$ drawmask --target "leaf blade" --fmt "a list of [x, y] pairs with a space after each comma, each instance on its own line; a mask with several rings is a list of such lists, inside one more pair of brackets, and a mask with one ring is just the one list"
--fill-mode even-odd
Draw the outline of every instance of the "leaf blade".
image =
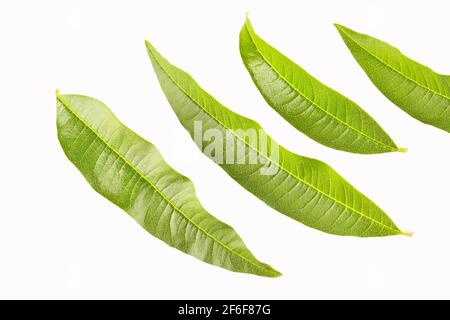
[[355, 59], [375, 86], [391, 101], [411, 116], [422, 122], [450, 132], [450, 84], [448, 76], [440, 74], [402, 54], [400, 50], [383, 41], [368, 35], [360, 33], [339, 24], [334, 24]]
[[[223, 163], [219, 164], [227, 173], [243, 187], [276, 210], [310, 227], [333, 234], [365, 237], [404, 234], [383, 211], [346, 181], [330, 167], [321, 161], [297, 155], [279, 146], [279, 163], [270, 158], [253, 142], [246, 141], [239, 129], [248, 129], [263, 130], [259, 124], [226, 108], [199, 86], [191, 76], [169, 62], [146, 40], [147, 51], [163, 91], [181, 123], [195, 141], [195, 122], [199, 121], [206, 129], [220, 130], [224, 137], [229, 133], [234, 136], [239, 144], [238, 149], [243, 145], [249, 146], [248, 154], [255, 151], [263, 162], [256, 164]], [[272, 176], [265, 176], [256, 172], [270, 166], [276, 167], [280, 170]], [[270, 145], [277, 145], [275, 141], [266, 135]], [[224, 155], [230, 150], [224, 145]], [[205, 152], [200, 145], [201, 152]], [[338, 192], [341, 188], [345, 192]]]
[[281, 274], [268, 265], [259, 261], [254, 257], [234, 230], [228, 225], [211, 216], [201, 205], [196, 197], [192, 182], [174, 170], [165, 162], [156, 147], [136, 134], [121, 123], [104, 104], [95, 99], [77, 95], [57, 95], [58, 115], [57, 119], [58, 137], [65, 154], [97, 192], [124, 210], [132, 217], [148, 232], [170, 245], [203, 261], [232, 271], [250, 273], [263, 276], [276, 277]]
[[368, 154], [401, 151], [387, 134], [375, 120], [355, 103], [346, 97], [320, 82], [303, 69], [266, 42], [255, 33], [248, 17], [240, 33], [240, 51], [243, 62], [254, 83], [268, 104], [294, 127], [318, 142], [329, 147], [348, 152]]

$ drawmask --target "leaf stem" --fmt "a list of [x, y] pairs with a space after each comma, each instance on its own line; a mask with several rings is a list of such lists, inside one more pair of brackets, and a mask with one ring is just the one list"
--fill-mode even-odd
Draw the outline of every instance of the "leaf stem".
[[414, 232], [405, 231], [401, 231], [401, 235], [404, 235], [408, 237], [412, 237], [414, 234]]

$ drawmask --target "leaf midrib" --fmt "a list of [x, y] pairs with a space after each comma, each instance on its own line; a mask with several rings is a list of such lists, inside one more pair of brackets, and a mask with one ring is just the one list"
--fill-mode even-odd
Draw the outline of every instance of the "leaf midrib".
[[277, 273], [271, 270], [263, 268], [240, 254], [218, 239], [205, 230], [193, 221], [164, 194], [152, 181], [137, 168], [132, 164], [117, 150], [113, 147], [89, 124], [83, 119], [71, 108], [66, 104], [57, 96], [58, 101], [84, 125], [96, 135], [98, 139], [117, 155], [120, 158], [133, 170], [151, 186], [174, 210], [183, 216], [186, 220], [212, 240], [220, 245], [230, 252], [259, 269], [263, 270], [270, 273], [277, 274]]
[[259, 54], [263, 59], [270, 67], [273, 70], [277, 73], [279, 77], [285, 81], [289, 86], [301, 96], [319, 109], [345, 126], [358, 133], [365, 137], [371, 141], [382, 146], [387, 149], [393, 151], [398, 151], [398, 149], [386, 144], [383, 142], [378, 140], [359, 130], [342, 120], [337, 117], [323, 108], [315, 102], [313, 101], [298, 89], [289, 81], [274, 67], [272, 63], [270, 63], [258, 47], [258, 46], [253, 37], [252, 32], [245, 23], [246, 29], [249, 34], [253, 44], [254, 44], [256, 49]]
[[392, 227], [385, 225], [378, 221], [351, 207], [327, 194], [322, 191], [299, 177], [272, 160], [244, 140], [235, 133], [233, 129], [229, 128], [213, 115], [209, 112], [181, 86], [176, 82], [173, 78], [164, 68], [155, 56], [153, 55], [154, 59], [160, 67], [174, 84], [193, 102], [220, 125], [227, 130], [231, 131], [235, 137], [256, 152], [264, 158], [272, 163], [280, 169], [297, 180], [302, 183], [333, 201], [354, 212], [360, 216], [366, 219], [379, 225], [383, 228], [395, 231], [398, 235], [401, 231]]
[[[450, 97], [440, 93], [420, 83], [414, 79], [410, 77], [409, 77], [396, 68], [373, 53], [371, 51], [355, 40], [353, 38], [347, 31], [342, 28], [338, 28], [346, 35], [347, 35], [350, 40], [367, 53], [386, 66], [394, 71], [408, 80], [430, 92], [443, 98], [449, 101], [450, 101]], [[416, 63], [418, 63], [416, 61], [412, 60], [410, 60]], [[430, 70], [430, 71], [435, 73], [434, 71]], [[400, 53], [403, 57], [404, 55]]]

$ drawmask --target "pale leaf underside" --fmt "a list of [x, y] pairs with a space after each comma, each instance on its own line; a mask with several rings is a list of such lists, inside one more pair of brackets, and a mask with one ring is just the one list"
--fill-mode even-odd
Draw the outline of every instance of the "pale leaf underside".
[[166, 163], [155, 146], [142, 138], [122, 124], [104, 104], [93, 98], [77, 95], [58, 95], [57, 100], [58, 115], [57, 119], [58, 137], [65, 154], [80, 171], [96, 191], [124, 210], [151, 234], [170, 245], [203, 261], [232, 271], [249, 273], [271, 277], [280, 276], [279, 272], [259, 261], [254, 257], [234, 230], [208, 213], [201, 205], [196, 197], [194, 187], [191, 181], [174, 170]]

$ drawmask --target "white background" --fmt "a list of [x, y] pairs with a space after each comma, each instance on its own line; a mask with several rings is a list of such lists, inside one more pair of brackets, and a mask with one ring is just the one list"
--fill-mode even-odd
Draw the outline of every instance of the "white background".
[[[0, 128], [2, 148], [0, 160], [0, 298], [156, 298], [167, 299], [236, 298], [299, 299], [308, 298], [450, 298], [450, 220], [449, 189], [450, 134], [414, 120], [388, 101], [371, 83], [352, 57], [332, 24], [336, 22], [384, 40], [400, 48], [409, 56], [442, 73], [450, 73], [449, 1], [260, 1], [40, 1], [0, 1]], [[170, 165], [193, 180], [200, 200], [211, 213], [234, 226], [257, 257], [284, 273], [284, 277], [272, 279], [234, 273], [203, 263], [170, 247], [148, 234], [123, 212], [93, 191], [73, 165], [65, 157], [56, 138], [54, 90], [58, 88], [64, 93], [77, 93], [94, 96], [107, 104], [123, 122], [156, 145]], [[365, 239], [333, 236], [306, 227], [276, 212], [242, 188], [211, 161], [201, 154], [179, 123], [162, 93], [147, 56], [144, 44], [145, 37], [172, 62], [192, 74], [200, 84], [226, 106], [259, 122], [280, 143], [294, 152], [326, 161], [358, 188], [382, 207], [401, 228], [416, 232], [412, 239], [401, 236]], [[257, 33], [323, 82], [350, 97], [371, 114], [400, 146], [410, 148], [406, 154], [356, 155], [330, 149], [311, 140], [293, 128], [265, 104], [242, 64], [238, 49], [238, 35], [248, 9]]]

